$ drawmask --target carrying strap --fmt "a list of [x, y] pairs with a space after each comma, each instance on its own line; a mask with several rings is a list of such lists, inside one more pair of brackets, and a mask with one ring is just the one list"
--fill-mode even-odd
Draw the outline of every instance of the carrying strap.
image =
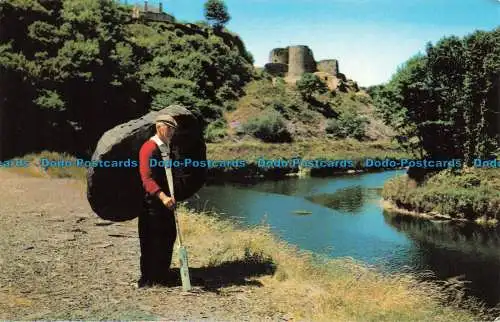
[[156, 135], [150, 138], [153, 140], [159, 148], [160, 149], [162, 158], [165, 164], [165, 170], [168, 184], [171, 196], [171, 197], [175, 198], [174, 195], [173, 176], [171, 167], [167, 167], [168, 162], [170, 159], [170, 149], [169, 145], [166, 144]]
[[[172, 171], [171, 167], [167, 166], [170, 159], [170, 146], [166, 144], [156, 135], [150, 138], [150, 139], [154, 141], [160, 150], [162, 158], [165, 164], [165, 170], [171, 197], [174, 198], [174, 188]], [[183, 246], [182, 245], [182, 237], [177, 216], [177, 213], [174, 207], [174, 215], [176, 224], [177, 234], [179, 241], [179, 247]]]

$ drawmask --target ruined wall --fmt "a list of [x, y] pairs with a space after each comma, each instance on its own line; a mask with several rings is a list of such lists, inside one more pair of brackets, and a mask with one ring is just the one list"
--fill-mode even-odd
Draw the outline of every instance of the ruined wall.
[[174, 22], [174, 17], [170, 15], [165, 13], [149, 12], [148, 12], [143, 13], [143, 14], [146, 20], [152, 21], [163, 22]]
[[306, 46], [290, 46], [289, 49], [289, 62], [288, 75], [292, 77], [298, 77], [306, 73], [312, 73], [316, 71], [316, 63], [314, 59], [312, 51]]
[[318, 71], [328, 73], [336, 77], [339, 72], [339, 68], [338, 61], [335, 59], [329, 59], [327, 60], [322, 60], [318, 62], [317, 67]]
[[331, 74], [326, 72], [319, 71], [314, 73], [314, 74], [324, 82], [331, 91], [333, 91], [337, 89], [339, 83], [339, 79], [335, 76]]
[[288, 72], [288, 66], [287, 64], [277, 63], [269, 63], [265, 65], [265, 68], [267, 72], [274, 76], [285, 77], [287, 72]]
[[289, 54], [288, 47], [286, 48], [276, 48], [271, 51], [269, 58], [269, 63], [285, 64], [286, 66], [289, 62]]

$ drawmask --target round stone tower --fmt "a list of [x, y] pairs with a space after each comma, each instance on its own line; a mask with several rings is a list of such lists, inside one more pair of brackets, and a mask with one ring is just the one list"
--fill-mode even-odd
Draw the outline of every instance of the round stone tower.
[[283, 64], [287, 65], [289, 60], [289, 53], [288, 48], [274, 48], [270, 53], [269, 59], [269, 63], [278, 64]]
[[312, 51], [306, 46], [293, 46], [289, 47], [289, 62], [288, 75], [291, 77], [299, 77], [306, 73], [312, 73], [316, 71], [316, 63], [315, 63]]

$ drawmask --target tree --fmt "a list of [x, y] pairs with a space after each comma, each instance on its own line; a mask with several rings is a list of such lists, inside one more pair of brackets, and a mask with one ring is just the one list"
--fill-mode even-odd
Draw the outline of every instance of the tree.
[[207, 20], [215, 27], [220, 29], [230, 20], [230, 16], [226, 4], [221, 0], [208, 0], [204, 6], [204, 15]]
[[296, 85], [298, 90], [301, 94], [304, 99], [308, 101], [312, 98], [313, 94], [318, 93], [325, 93], [327, 90], [327, 86], [315, 75], [311, 73], [304, 73], [300, 80], [297, 81]]
[[420, 150], [420, 156], [439, 159], [464, 158], [466, 164], [471, 165], [474, 158], [491, 158], [500, 145], [500, 136], [498, 122], [498, 101], [496, 88], [500, 73], [500, 27], [490, 32], [477, 31], [461, 39], [455, 36], [443, 38], [434, 45], [429, 43], [424, 54], [413, 57], [404, 64], [384, 87], [372, 91], [377, 109], [386, 123], [392, 126], [398, 133], [397, 139], [411, 150]]
[[75, 0], [30, 0], [0, 1], [0, 99], [2, 105], [2, 118], [10, 121], [2, 123], [0, 140], [19, 143], [6, 145], [0, 158], [6, 158], [43, 149], [68, 152], [81, 157], [89, 157], [102, 133], [118, 124], [143, 115], [151, 108], [158, 109], [173, 103], [184, 103], [205, 122], [219, 119], [223, 112], [222, 107], [242, 94], [244, 85], [253, 77], [253, 67], [243, 43], [237, 35], [220, 30], [206, 37], [205, 31], [186, 25], [168, 28], [163, 24], [131, 23], [130, 8], [113, 1]]

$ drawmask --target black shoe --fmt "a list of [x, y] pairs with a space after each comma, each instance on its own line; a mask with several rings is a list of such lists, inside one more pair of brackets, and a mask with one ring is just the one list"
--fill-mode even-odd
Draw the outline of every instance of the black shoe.
[[158, 284], [162, 285], [163, 286], [171, 287], [180, 286], [181, 284], [180, 276], [170, 273], [160, 279], [158, 279]]
[[156, 277], [151, 279], [151, 282], [155, 285], [171, 287], [179, 286], [181, 285], [181, 281], [180, 276], [174, 271], [170, 270]]
[[[180, 276], [174, 273], [170, 278], [162, 280], [161, 284], [165, 286], [180, 286], [182, 285], [182, 281]], [[190, 282], [192, 286], [204, 286], [205, 284], [205, 280], [199, 277], [191, 276], [190, 277]]]
[[173, 270], [168, 270], [165, 276], [165, 279], [169, 281], [175, 281], [180, 283], [181, 282], [181, 278], [179, 273]]
[[178, 281], [174, 280], [165, 279], [161, 279], [161, 280], [154, 281], [153, 283], [156, 285], [167, 287], [173, 287], [180, 286], [180, 284]]
[[191, 281], [192, 286], [193, 285], [204, 286], [205, 284], [205, 280], [203, 278], [197, 277], [190, 277]]
[[137, 287], [140, 288], [146, 288], [151, 287], [153, 286], [153, 282], [151, 280], [141, 277], [137, 283]]

